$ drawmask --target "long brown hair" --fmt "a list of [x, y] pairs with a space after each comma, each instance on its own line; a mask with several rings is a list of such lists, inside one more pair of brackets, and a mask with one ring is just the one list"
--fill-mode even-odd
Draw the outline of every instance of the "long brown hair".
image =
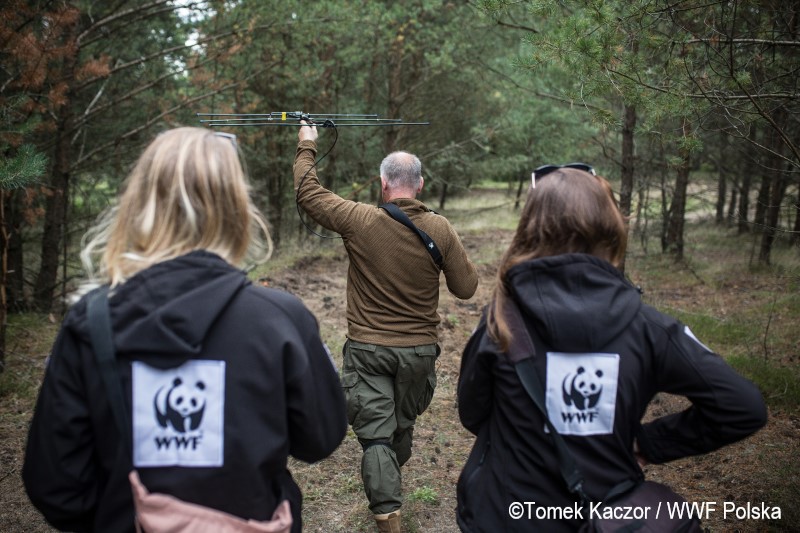
[[618, 267], [622, 264], [627, 246], [627, 222], [619, 210], [611, 187], [607, 180], [584, 171], [571, 168], [561, 168], [536, 181], [536, 187], [529, 190], [516, 232], [509, 247], [502, 257], [498, 270], [492, 301], [488, 310], [487, 322], [488, 332], [493, 341], [504, 351], [508, 348], [512, 335], [502, 311], [509, 295], [506, 285], [506, 275], [511, 268], [521, 263], [532, 259], [569, 253], [585, 253], [601, 258]]
[[256, 253], [255, 262], [268, 259], [272, 245], [266, 221], [252, 202], [248, 181], [233, 138], [217, 135], [209, 129], [185, 127], [167, 131], [157, 136], [141, 155], [127, 179], [116, 206], [107, 212], [101, 221], [89, 234], [90, 241], [80, 255], [90, 275], [94, 274], [93, 259], [99, 255], [98, 281], [109, 280], [113, 286], [123, 282], [138, 272], [154, 264], [200, 249], [216, 253], [233, 265], [243, 262], [249, 251]]

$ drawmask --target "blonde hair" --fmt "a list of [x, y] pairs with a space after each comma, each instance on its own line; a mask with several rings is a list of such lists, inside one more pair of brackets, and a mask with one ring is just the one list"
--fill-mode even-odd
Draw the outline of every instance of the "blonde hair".
[[[157, 136], [141, 155], [128, 176], [116, 203], [87, 235], [88, 241], [80, 256], [88, 273], [98, 281], [108, 281], [114, 286], [122, 283], [138, 272], [157, 263], [174, 258], [194, 250], [205, 250], [215, 253], [234, 266], [241, 266], [246, 258], [257, 262], [267, 261], [272, 251], [272, 243], [266, 221], [252, 202], [250, 187], [233, 136], [223, 137], [208, 129], [185, 127], [167, 131]], [[100, 261], [96, 273], [92, 259], [98, 257]], [[255, 252], [248, 258], [248, 252]]]
[[618, 267], [623, 263], [627, 244], [627, 221], [620, 212], [611, 187], [607, 180], [584, 171], [570, 168], [563, 168], [549, 174], [536, 182], [536, 187], [530, 189], [516, 232], [508, 249], [503, 256], [498, 269], [492, 302], [489, 307], [487, 318], [487, 330], [493, 341], [503, 350], [507, 349], [513, 336], [503, 315], [503, 309], [509, 295], [506, 285], [508, 271], [516, 265], [532, 259], [569, 253], [585, 253], [601, 258]]

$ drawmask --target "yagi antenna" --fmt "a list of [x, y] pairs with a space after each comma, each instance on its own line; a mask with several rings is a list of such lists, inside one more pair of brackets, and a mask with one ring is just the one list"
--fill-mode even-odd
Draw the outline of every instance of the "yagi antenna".
[[259, 114], [235, 113], [197, 113], [201, 123], [211, 127], [244, 127], [287, 126], [296, 127], [301, 126], [300, 121], [303, 120], [318, 127], [345, 127], [394, 126], [427, 126], [431, 122], [406, 122], [401, 119], [393, 119], [383, 118], [376, 114], [315, 114], [297, 111], [293, 112], [275, 112]]

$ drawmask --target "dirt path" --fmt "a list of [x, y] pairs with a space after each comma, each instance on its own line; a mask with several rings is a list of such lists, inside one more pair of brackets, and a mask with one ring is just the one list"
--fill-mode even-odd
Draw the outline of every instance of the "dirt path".
[[[404, 505], [405, 525], [412, 532], [458, 532], [454, 518], [456, 481], [474, 438], [458, 424], [455, 397], [461, 352], [493, 288], [495, 269], [493, 264], [479, 265], [481, 281], [476, 295], [468, 301], [457, 301], [442, 286], [439, 312], [443, 319], [439, 329], [442, 349], [438, 370], [438, 387], [430, 409], [419, 418], [416, 429], [414, 455], [403, 469], [405, 496], [410, 500]], [[797, 414], [772, 412], [768, 426], [752, 438], [711, 454], [646, 468], [648, 478], [665, 482], [692, 502], [716, 502], [703, 526], [712, 532], [747, 531], [800, 530], [800, 525], [786, 522], [788, 509], [782, 509], [783, 519], [777, 523], [753, 518], [753, 509], [763, 504], [773, 508], [777, 491], [793, 491], [795, 502], [800, 497], [797, 481], [781, 478], [782, 465], [796, 464], [800, 443], [800, 418]], [[294, 471], [306, 494], [305, 528], [310, 531], [374, 531], [360, 486], [358, 469], [360, 450], [351, 432], [333, 457], [315, 466], [294, 465]], [[337, 348], [334, 353], [341, 362], [339, 351], [346, 328], [344, 316], [344, 283], [347, 261], [343, 252], [332, 258], [311, 258], [283, 278], [277, 276], [271, 281], [274, 286], [283, 286], [299, 295], [319, 318], [326, 342]], [[507, 231], [465, 236], [465, 244], [472, 249], [509, 242], [510, 235]], [[685, 408], [685, 399], [661, 394], [653, 403], [648, 416], [658, 416]], [[703, 298], [696, 291], [690, 294], [663, 288], [658, 295], [659, 302], [669, 304], [686, 297]], [[725, 505], [736, 507], [732, 512], [725, 513]]]
[[[477, 294], [466, 302], [451, 297], [442, 284], [439, 312], [443, 319], [439, 330], [442, 349], [438, 369], [438, 385], [431, 408], [417, 420], [413, 457], [403, 469], [404, 490], [407, 501], [403, 509], [405, 528], [411, 532], [458, 532], [454, 518], [456, 481], [474, 438], [459, 425], [455, 399], [461, 351], [478, 320], [481, 308], [488, 301], [493, 282], [494, 264], [480, 264], [481, 281]], [[648, 477], [666, 482], [693, 502], [717, 502], [717, 508], [704, 523], [710, 531], [738, 531], [799, 530], [785, 519], [776, 523], [736, 518], [735, 514], [723, 515], [723, 502], [731, 502], [738, 506], [774, 505], [778, 492], [783, 493], [783, 501], [800, 502], [799, 484], [782, 476], [783, 466], [796, 464], [800, 439], [800, 417], [795, 413], [773, 412], [767, 427], [753, 438], [710, 455], [647, 468]], [[351, 431], [342, 446], [328, 459], [312, 466], [293, 462], [291, 468], [305, 495], [304, 515], [305, 531], [326, 532], [375, 531], [362, 491], [359, 476], [360, 447]], [[265, 280], [272, 287], [287, 290], [301, 297], [319, 319], [323, 336], [340, 364], [340, 352], [346, 330], [344, 294], [347, 256], [342, 251], [310, 256]], [[0, 410], [17, 412], [15, 424], [5, 424], [0, 433], [0, 532], [51, 532], [28, 502], [20, 483], [19, 475], [26, 425], [32, 406], [28, 404], [10, 404], [3, 399]], [[508, 231], [465, 235], [465, 244], [470, 251], [489, 246], [504, 248], [510, 238]], [[660, 414], [677, 410], [683, 404], [680, 398], [661, 396], [652, 405], [651, 413]], [[678, 291], [658, 294], [661, 303], [687, 296]], [[41, 366], [43, 358], [41, 354], [29, 363]]]

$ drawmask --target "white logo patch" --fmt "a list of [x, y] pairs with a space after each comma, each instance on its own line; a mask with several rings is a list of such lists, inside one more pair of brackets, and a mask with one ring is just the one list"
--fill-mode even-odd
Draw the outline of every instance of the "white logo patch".
[[190, 360], [177, 368], [162, 370], [138, 361], [132, 362], [132, 390], [133, 462], [136, 467], [185, 466], [190, 467], [218, 467], [223, 465], [225, 361]]
[[709, 348], [698, 339], [690, 329], [688, 326], [685, 326], [684, 331], [685, 334], [692, 339], [706, 350], [710, 352], [712, 352], [713, 351]]
[[613, 433], [619, 366], [619, 355], [600, 353], [569, 353], [547, 352], [546, 404], [548, 417], [559, 434], [583, 436], [609, 434]]

